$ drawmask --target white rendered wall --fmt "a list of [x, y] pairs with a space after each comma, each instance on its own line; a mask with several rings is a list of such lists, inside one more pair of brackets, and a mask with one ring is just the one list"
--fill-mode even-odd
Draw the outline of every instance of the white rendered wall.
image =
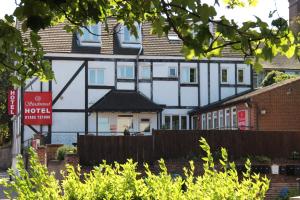
[[168, 77], [169, 75], [169, 67], [175, 67], [177, 71], [177, 76], [178, 74], [178, 63], [174, 62], [166, 63], [168, 62], [154, 62], [153, 65], [153, 77]]
[[135, 88], [135, 83], [133, 82], [117, 82], [117, 89], [120, 90], [134, 90]]
[[198, 106], [198, 87], [181, 87], [181, 106]]
[[168, 105], [169, 106], [178, 106], [178, 81], [154, 81], [153, 84], [153, 99], [155, 103]]
[[208, 103], [208, 64], [206, 63], [200, 63], [200, 98], [201, 106], [207, 105]]
[[222, 87], [221, 90], [221, 97], [222, 99], [235, 95], [235, 88], [231, 87]]
[[99, 100], [107, 94], [110, 90], [108, 89], [89, 89], [88, 92], [88, 105], [89, 107], [96, 103]]
[[149, 83], [139, 83], [139, 91], [143, 94], [150, 99], [151, 99], [151, 84]]
[[215, 102], [219, 100], [219, 85], [218, 68], [218, 64], [216, 63], [211, 63], [210, 66], [210, 103], [211, 103]]

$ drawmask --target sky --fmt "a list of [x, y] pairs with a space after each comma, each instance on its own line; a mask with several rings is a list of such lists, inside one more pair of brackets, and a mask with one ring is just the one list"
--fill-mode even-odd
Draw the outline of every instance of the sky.
[[[224, 15], [230, 19], [234, 19], [240, 23], [244, 21], [252, 19], [253, 20], [255, 19], [254, 16], [255, 15], [261, 18], [265, 21], [270, 22], [268, 18], [269, 12], [275, 10], [277, 6], [279, 16], [288, 19], [288, 0], [259, 0], [258, 6], [250, 8], [249, 7], [245, 8], [239, 8], [234, 10], [230, 10], [226, 9], [222, 4], [221, 7], [217, 7], [217, 10], [219, 14], [219, 16]], [[4, 14], [12, 14], [15, 8], [15, 0], [0, 0], [0, 18], [3, 18]], [[213, 0], [203, 0], [203, 2], [212, 3], [215, 1]], [[274, 17], [278, 17], [277, 13]]]

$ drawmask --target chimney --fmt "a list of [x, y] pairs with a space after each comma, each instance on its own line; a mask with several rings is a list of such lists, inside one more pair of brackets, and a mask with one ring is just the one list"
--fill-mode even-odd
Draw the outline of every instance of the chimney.
[[299, 25], [300, 19], [300, 0], [289, 0], [289, 20], [290, 26], [295, 33], [298, 33], [300, 30], [300, 23]]

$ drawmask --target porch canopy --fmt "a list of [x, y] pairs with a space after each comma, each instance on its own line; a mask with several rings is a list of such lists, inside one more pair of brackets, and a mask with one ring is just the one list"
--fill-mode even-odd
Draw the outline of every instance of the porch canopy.
[[89, 108], [90, 113], [91, 112], [161, 112], [163, 108], [163, 105], [160, 105], [155, 103], [139, 92], [130, 90], [112, 90], [105, 95], [105, 96], [100, 99], [93, 105]]

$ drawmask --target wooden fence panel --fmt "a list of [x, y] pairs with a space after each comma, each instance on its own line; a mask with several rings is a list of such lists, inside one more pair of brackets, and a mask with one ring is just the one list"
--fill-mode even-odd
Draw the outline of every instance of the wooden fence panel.
[[202, 153], [199, 141], [201, 137], [205, 138], [211, 147], [213, 153], [217, 151], [222, 147], [227, 148], [230, 158], [237, 158], [256, 155], [263, 155], [272, 158], [288, 158], [294, 150], [300, 153], [300, 132], [253, 131], [236, 131], [228, 130], [224, 131], [212, 130], [208, 131], [190, 130], [182, 131], [161, 130], [153, 131], [153, 136], [98, 136], [84, 135], [78, 136], [78, 152], [81, 165], [92, 165], [101, 163], [103, 159], [110, 163], [116, 161], [124, 163], [129, 158], [139, 162], [152, 162], [161, 158], [167, 159], [184, 158], [192, 156], [198, 156]]

